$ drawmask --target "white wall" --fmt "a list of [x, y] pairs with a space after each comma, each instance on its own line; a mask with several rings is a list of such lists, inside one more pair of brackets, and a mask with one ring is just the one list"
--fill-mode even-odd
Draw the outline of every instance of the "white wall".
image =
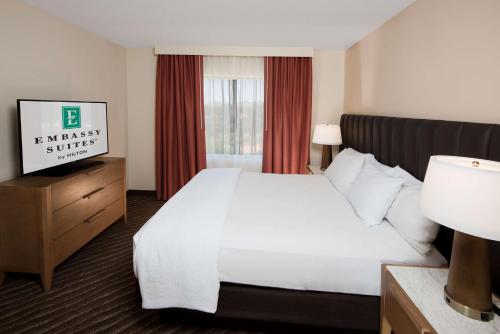
[[[153, 49], [147, 48], [137, 48], [135, 49], [127, 49], [128, 115], [128, 183], [130, 189], [149, 190], [155, 189], [154, 117], [155, 98], [156, 57], [153, 53]], [[344, 52], [332, 51], [315, 51], [313, 59], [313, 103], [312, 126], [317, 123], [338, 123], [343, 110], [344, 82]], [[319, 165], [321, 160], [321, 145], [311, 144], [311, 163]]]
[[45, 99], [91, 100], [108, 102], [110, 156], [126, 156], [126, 52], [124, 48], [48, 15], [39, 10], [15, 0], [1, 0], [0, 6], [0, 182], [19, 175], [19, 147], [17, 129], [16, 98]]

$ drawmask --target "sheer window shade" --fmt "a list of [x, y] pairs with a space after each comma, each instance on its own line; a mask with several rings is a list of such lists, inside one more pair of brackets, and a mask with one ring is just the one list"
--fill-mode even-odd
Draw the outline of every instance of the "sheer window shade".
[[264, 117], [264, 59], [259, 57], [211, 57], [204, 57], [204, 90], [206, 149], [209, 167], [225, 165], [230, 161], [231, 166], [238, 167], [238, 156], [248, 164], [249, 156], [255, 156], [249, 161], [253, 161], [252, 171], [260, 170], [262, 150]]
[[264, 57], [235, 57], [213, 56], [204, 56], [204, 79], [221, 79], [232, 80], [245, 79], [264, 80]]

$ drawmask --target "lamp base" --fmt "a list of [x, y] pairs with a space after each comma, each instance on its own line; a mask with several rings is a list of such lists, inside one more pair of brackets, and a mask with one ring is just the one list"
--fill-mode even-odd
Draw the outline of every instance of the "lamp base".
[[323, 145], [322, 157], [321, 166], [321, 170], [323, 171], [328, 168], [332, 161], [332, 145]]
[[446, 303], [452, 308], [459, 313], [470, 318], [477, 320], [485, 321], [485, 322], [493, 320], [495, 314], [493, 310], [487, 311], [482, 311], [473, 309], [455, 300], [448, 294], [447, 289], [447, 285], [444, 288], [444, 298]]
[[449, 306], [458, 312], [466, 316], [477, 320], [486, 321], [492, 320], [494, 316], [493, 310], [491, 282], [490, 264], [487, 240], [460, 232], [455, 231], [454, 236], [452, 253], [447, 284], [444, 289], [444, 297]]

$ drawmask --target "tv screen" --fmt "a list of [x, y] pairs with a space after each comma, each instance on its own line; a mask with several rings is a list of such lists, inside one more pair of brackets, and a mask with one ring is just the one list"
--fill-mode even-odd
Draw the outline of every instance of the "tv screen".
[[21, 171], [23, 175], [107, 153], [108, 153], [107, 110], [106, 102], [43, 101], [32, 100], [18, 100], [18, 113], [21, 153]]

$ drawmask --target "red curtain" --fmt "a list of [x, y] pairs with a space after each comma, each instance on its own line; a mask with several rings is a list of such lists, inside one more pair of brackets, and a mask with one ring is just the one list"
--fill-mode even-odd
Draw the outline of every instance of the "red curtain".
[[156, 151], [156, 187], [157, 199], [166, 200], [171, 197], [195, 175], [206, 166], [203, 89], [203, 57], [197, 56], [158, 55], [157, 64], [156, 89]]
[[304, 57], [266, 57], [265, 62], [265, 107], [263, 159], [263, 172], [286, 174], [306, 174], [309, 161], [312, 103], [312, 59]]

